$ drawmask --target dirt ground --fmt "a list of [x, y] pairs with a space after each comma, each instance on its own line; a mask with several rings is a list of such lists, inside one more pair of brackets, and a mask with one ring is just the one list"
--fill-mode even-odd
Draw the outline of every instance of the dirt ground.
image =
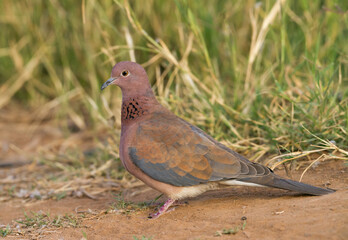
[[[81, 239], [85, 236], [89, 239], [132, 239], [136, 236], [139, 240], [143, 236], [153, 239], [348, 239], [348, 206], [347, 173], [342, 162], [331, 162], [322, 165], [315, 170], [311, 170], [305, 177], [304, 181], [319, 186], [327, 185], [339, 191], [333, 194], [319, 197], [313, 196], [305, 196], [281, 190], [266, 188], [240, 187], [209, 192], [193, 199], [189, 199], [187, 205], [176, 207], [175, 211], [166, 214], [158, 219], [152, 220], [146, 218], [153, 209], [140, 210], [127, 215], [116, 212], [103, 215], [90, 219], [83, 219], [80, 228], [66, 228], [50, 230], [41, 230], [39, 236], [33, 233], [22, 236], [8, 236], [7, 239]], [[18, 200], [1, 203], [0, 210], [0, 224], [9, 224], [15, 219], [23, 218], [23, 212], [40, 211], [49, 212], [53, 215], [57, 214], [74, 213], [77, 207], [81, 210], [91, 209], [92, 211], [99, 212], [108, 208], [114, 202], [114, 198], [111, 194], [97, 200], [85, 198], [68, 198], [58, 201], [54, 200], [38, 201], [23, 204]], [[124, 200], [138, 202], [151, 200], [159, 194], [153, 190], [143, 191], [136, 188], [123, 191]], [[245, 228], [234, 235], [228, 235], [216, 236], [218, 231], [243, 225], [242, 217], [246, 218]], [[295, 174], [295, 178], [299, 176]]]
[[[194, 240], [205, 239], [348, 239], [348, 170], [345, 161], [326, 161], [311, 169], [304, 175], [303, 182], [323, 187], [328, 187], [338, 190], [334, 194], [322, 196], [306, 196], [291, 192], [271, 188], [237, 187], [221, 190], [208, 192], [196, 198], [188, 199], [186, 205], [177, 206], [175, 210], [154, 220], [146, 219], [149, 213], [155, 211], [154, 206], [128, 212], [115, 209], [105, 213], [115, 202], [115, 194], [111, 192], [104, 193], [96, 199], [92, 199], [85, 196], [79, 197], [69, 196], [60, 200], [35, 200], [27, 201], [16, 198], [0, 201], [0, 226], [15, 225], [15, 220], [22, 219], [25, 212], [47, 212], [52, 216], [85, 212], [88, 213], [81, 221], [77, 228], [70, 227], [58, 228], [39, 228], [28, 231], [21, 235], [11, 234], [4, 238], [11, 239], [142, 239], [190, 239]], [[159, 193], [139, 183], [138, 186], [122, 190], [122, 196], [126, 202], [131, 201], [137, 203], [153, 200]], [[19, 147], [24, 137], [13, 137], [8, 131], [18, 130], [18, 125], [5, 127], [0, 125], [0, 138], [3, 148], [6, 141], [16, 142]], [[3, 177], [14, 169], [8, 168], [0, 168]], [[293, 179], [298, 180], [302, 171], [295, 171], [291, 174]], [[240, 229], [234, 234], [227, 234], [228, 229]], [[275, 170], [277, 174], [285, 176], [285, 170]], [[8, 159], [17, 159], [12, 155], [8, 155]], [[0, 162], [4, 162], [4, 158], [0, 158]], [[34, 141], [41, 142], [40, 138]], [[16, 158], [23, 161], [27, 159]], [[164, 198], [158, 201], [163, 202]], [[51, 130], [46, 130], [52, 134]]]

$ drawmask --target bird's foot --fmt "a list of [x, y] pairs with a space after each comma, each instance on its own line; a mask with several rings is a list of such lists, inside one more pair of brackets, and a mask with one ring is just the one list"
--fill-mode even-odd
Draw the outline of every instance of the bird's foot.
[[176, 201], [172, 199], [168, 199], [160, 208], [158, 212], [150, 214], [148, 218], [151, 219], [155, 219], [162, 215], [171, 211], [175, 210], [175, 208], [169, 209], [169, 208], [172, 204], [176, 202]]

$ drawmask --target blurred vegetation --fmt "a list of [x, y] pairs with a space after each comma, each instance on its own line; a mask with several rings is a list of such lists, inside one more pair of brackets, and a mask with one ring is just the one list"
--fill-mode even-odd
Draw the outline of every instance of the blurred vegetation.
[[178, 115], [197, 125], [219, 140], [256, 160], [269, 153], [275, 154], [316, 149], [321, 139], [330, 141], [340, 148], [348, 149], [348, 1], [304, 1], [275, 1], [267, 0], [259, 2], [253, 0], [225, 1], [158, 1], [154, 0], [142, 1], [98, 1], [94, 0], [68, 1], [49, 0], [45, 1], [0, 1], [0, 109], [15, 104], [33, 110], [33, 118], [39, 122], [48, 118], [57, 120], [70, 133], [69, 123], [74, 125], [74, 131], [79, 130], [108, 128], [108, 120], [114, 113], [116, 130], [120, 128], [120, 115], [121, 93], [117, 87], [110, 87], [101, 94], [100, 86], [109, 77], [112, 67], [117, 61], [131, 60], [143, 64], [160, 101]]

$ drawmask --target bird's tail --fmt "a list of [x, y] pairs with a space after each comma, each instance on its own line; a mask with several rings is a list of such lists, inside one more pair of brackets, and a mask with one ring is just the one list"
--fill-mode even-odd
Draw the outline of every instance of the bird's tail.
[[326, 189], [313, 186], [303, 183], [287, 179], [282, 178], [274, 174], [269, 175], [261, 177], [250, 178], [240, 179], [237, 180], [241, 181], [272, 187], [288, 190], [290, 190], [306, 194], [313, 195], [323, 195], [335, 192], [335, 190], [326, 188]]

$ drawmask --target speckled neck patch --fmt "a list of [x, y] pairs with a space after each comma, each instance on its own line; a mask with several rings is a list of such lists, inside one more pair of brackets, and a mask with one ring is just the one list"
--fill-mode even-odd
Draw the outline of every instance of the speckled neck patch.
[[148, 101], [146, 100], [148, 99], [138, 98], [135, 97], [123, 102], [122, 107], [122, 120], [134, 120], [148, 113], [148, 110], [144, 109], [144, 102]]

